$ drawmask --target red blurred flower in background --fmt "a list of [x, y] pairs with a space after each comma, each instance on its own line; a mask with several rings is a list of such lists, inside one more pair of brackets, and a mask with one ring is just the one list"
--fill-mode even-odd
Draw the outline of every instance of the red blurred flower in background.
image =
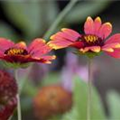
[[8, 120], [9, 117], [12, 116], [13, 112], [15, 109], [17, 105], [17, 99], [16, 97], [18, 90], [17, 84], [14, 78], [8, 73], [4, 71], [0, 70], [0, 120]]
[[104, 51], [111, 56], [116, 58], [120, 58], [120, 34], [116, 34], [106, 40], [106, 39], [110, 34], [112, 31], [112, 25], [108, 22], [102, 24], [100, 17], [98, 17], [94, 20], [90, 17], [88, 17], [84, 25], [84, 30], [85, 34], [80, 34], [77, 32], [71, 29], [64, 28], [60, 31], [62, 32], [58, 32], [52, 36], [51, 35], [51, 40], [52, 41], [48, 42], [49, 47], [50, 46], [54, 49], [58, 49], [68, 47], [73, 47], [78, 49], [80, 54], [81, 53], [84, 54], [84, 53], [89, 54], [97, 54], [101, 52], [102, 51]]
[[54, 116], [60, 115], [70, 110], [72, 106], [72, 93], [63, 88], [62, 86], [58, 85], [49, 85], [51, 86], [47, 86], [40, 89], [40, 90], [34, 98], [33, 105], [34, 105], [35, 115], [38, 119], [39, 120], [45, 120], [49, 119]]
[[54, 54], [53, 56], [47, 55], [46, 54], [51, 51], [51, 48], [46, 44], [45, 40], [44, 40], [40, 38], [35, 39], [31, 44], [27, 47], [25, 42], [22, 41], [16, 44], [9, 40], [4, 38], [0, 38], [0, 59], [6, 61], [6, 63], [10, 63], [6, 65], [9, 65], [11, 67], [22, 67], [26, 66], [27, 63], [33, 62], [50, 63], [51, 63], [51, 60], [55, 59], [55, 58]]

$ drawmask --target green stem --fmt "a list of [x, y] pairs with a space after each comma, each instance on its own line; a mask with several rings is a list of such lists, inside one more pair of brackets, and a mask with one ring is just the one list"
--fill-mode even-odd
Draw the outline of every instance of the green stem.
[[17, 80], [18, 88], [17, 101], [17, 110], [18, 120], [22, 120], [21, 108], [20, 99], [20, 94], [19, 83], [17, 74], [17, 70], [14, 71], [16, 82]]
[[44, 39], [48, 39], [53, 32], [53, 30], [54, 32], [56, 28], [63, 19], [67, 14], [73, 7], [78, 0], [71, 0], [69, 3], [59, 15], [56, 19], [55, 21], [47, 31], [43, 37]]
[[91, 102], [92, 92], [92, 87], [91, 89], [92, 85], [92, 60], [93, 59], [89, 58], [88, 63], [88, 97], [87, 110], [87, 120], [91, 120], [91, 107], [92, 105], [91, 106], [92, 100]]

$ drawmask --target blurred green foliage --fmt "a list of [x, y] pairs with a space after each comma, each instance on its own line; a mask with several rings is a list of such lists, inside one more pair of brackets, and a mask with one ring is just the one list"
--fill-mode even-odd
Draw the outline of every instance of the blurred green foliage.
[[[87, 118], [87, 99], [88, 101], [87, 96], [87, 83], [83, 82], [85, 81], [80, 80], [80, 78], [76, 78], [75, 80], [74, 78], [74, 83], [73, 98], [74, 99], [73, 102], [73, 109], [63, 117], [63, 120], [86, 120]], [[102, 103], [101, 102], [99, 95], [94, 87], [93, 86], [92, 93], [92, 101], [91, 105], [92, 103], [91, 114], [91, 120], [104, 120], [106, 119]]]
[[[14, 40], [17, 39], [24, 40], [22, 39], [28, 40], [32, 39], [36, 37], [43, 37], [43, 36], [48, 29], [54, 22], [59, 14], [60, 11], [58, 6], [57, 1], [53, 0], [42, 0], [38, 1], [38, 0], [36, 1], [23, 1], [19, 2], [11, 1], [6, 1], [2, 2], [3, 4], [3, 6], [4, 12], [9, 19], [15, 25], [24, 33], [24, 38], [21, 38], [15, 34], [15, 33], [11, 27], [6, 24], [1, 22], [0, 25], [0, 34], [2, 37], [6, 37]], [[75, 5], [71, 11], [69, 11], [68, 15], [64, 16], [66, 18], [62, 19], [60, 26], [63, 27], [67, 26], [67, 25], [76, 23], [76, 22], [80, 23], [88, 16], [92, 16], [97, 14], [107, 7], [108, 4], [109, 6], [110, 1], [105, 1], [93, 0], [95, 1], [86, 2], [88, 1], [80, 2], [80, 1]], [[51, 34], [55, 32], [56, 31], [51, 31]], [[56, 30], [59, 28], [57, 27], [54, 29]]]
[[120, 94], [118, 94], [118, 93], [114, 91], [110, 91], [107, 96], [108, 105], [110, 114], [110, 120], [119, 120], [120, 118]]

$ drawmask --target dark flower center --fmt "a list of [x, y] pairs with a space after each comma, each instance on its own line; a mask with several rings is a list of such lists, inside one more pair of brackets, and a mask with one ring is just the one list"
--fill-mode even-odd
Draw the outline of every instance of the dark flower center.
[[5, 54], [12, 56], [17, 55], [28, 55], [28, 51], [22, 48], [9, 48], [9, 49], [5, 51]]
[[85, 47], [90, 46], [103, 46], [103, 44], [104, 44], [102, 39], [95, 35], [83, 35], [79, 40], [79, 41], [83, 42]]

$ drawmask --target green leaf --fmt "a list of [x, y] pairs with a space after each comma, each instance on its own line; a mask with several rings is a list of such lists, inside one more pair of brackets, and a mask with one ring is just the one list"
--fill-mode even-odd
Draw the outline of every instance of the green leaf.
[[27, 36], [31, 37], [32, 38], [37, 36], [35, 35], [42, 35], [51, 23], [55, 18], [58, 13], [58, 9], [56, 5], [55, 1], [37, 1], [39, 2], [34, 1], [24, 2], [26, 1], [16, 2], [11, 2], [8, 1], [4, 2], [4, 10], [6, 14], [9, 18], [14, 24], [20, 27]]
[[109, 108], [110, 114], [110, 120], [119, 120], [120, 118], [120, 96], [117, 92], [113, 91], [112, 91], [108, 93], [107, 98]]
[[[73, 105], [73, 109], [63, 117], [63, 120], [85, 120], [87, 119], [86, 115], [87, 117], [87, 112], [86, 114], [87, 108], [87, 85], [84, 81], [80, 80], [78, 79], [80, 78], [76, 78], [74, 81], [74, 88], [73, 95], [74, 99], [73, 97], [74, 101], [73, 99], [74, 104]], [[94, 87], [92, 90], [92, 107], [91, 116], [91, 120], [105, 120], [105, 116], [102, 104], [98, 94], [96, 90], [95, 89]]]
[[82, 20], [86, 19], [87, 16], [91, 16], [95, 15], [99, 13], [103, 10], [109, 5], [110, 1], [105, 1], [107, 0], [103, 1], [105, 0], [102, 1], [96, 0], [92, 1], [86, 1], [82, 3], [80, 2], [74, 7], [75, 8], [71, 10], [64, 20], [66, 23], [76, 23], [74, 22], [79, 23], [80, 21], [84, 21]]
[[19, 39], [18, 38], [18, 37], [14, 32], [9, 26], [2, 22], [0, 22], [0, 36], [6, 38], [13, 40]]

